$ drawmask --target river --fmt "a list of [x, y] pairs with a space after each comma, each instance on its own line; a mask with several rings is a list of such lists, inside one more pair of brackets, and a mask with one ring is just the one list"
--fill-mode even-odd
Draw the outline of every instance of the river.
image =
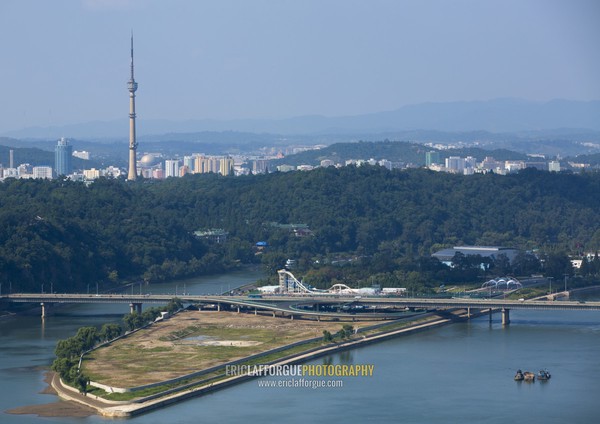
[[[330, 422], [475, 423], [597, 423], [600, 418], [600, 312], [549, 311], [511, 311], [511, 325], [503, 328], [496, 314], [491, 325], [486, 317], [392, 340], [319, 359], [310, 364], [374, 364], [373, 377], [342, 377], [343, 387], [328, 388], [288, 387], [263, 387], [267, 382], [288, 381], [287, 377], [269, 377], [255, 380], [136, 417], [127, 422], [148, 424], [214, 422], [235, 423], [283, 421], [287, 423]], [[78, 327], [118, 320], [128, 309], [128, 305], [74, 305], [62, 308], [43, 322], [38, 316], [27, 316], [0, 321], [0, 411], [19, 406], [48, 403], [56, 400], [56, 396], [38, 393], [45, 388], [43, 368], [51, 363], [56, 341], [74, 334]], [[192, 294], [214, 293], [236, 287], [260, 277], [260, 273], [247, 271], [185, 281], [185, 290]], [[95, 416], [84, 418], [41, 418], [30, 415], [11, 415], [0, 412], [0, 423], [107, 423], [106, 419]], [[512, 381], [517, 368], [536, 372], [541, 368], [548, 368], [553, 375], [550, 381], [529, 383]], [[183, 282], [151, 287], [154, 293], [183, 291]], [[339, 378], [327, 377], [328, 382]], [[587, 298], [599, 299], [597, 294]]]

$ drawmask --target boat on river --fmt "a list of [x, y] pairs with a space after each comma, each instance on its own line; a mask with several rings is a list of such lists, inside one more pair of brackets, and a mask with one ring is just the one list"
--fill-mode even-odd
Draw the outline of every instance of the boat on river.
[[535, 381], [535, 373], [527, 371], [526, 370], [523, 374], [524, 378], [524, 381]]
[[520, 381], [524, 380], [524, 377], [523, 373], [519, 368], [516, 373], [514, 377], [515, 382], [516, 381]]
[[551, 374], [545, 369], [541, 370], [540, 370], [537, 375], [538, 380], [548, 380], [551, 378]]

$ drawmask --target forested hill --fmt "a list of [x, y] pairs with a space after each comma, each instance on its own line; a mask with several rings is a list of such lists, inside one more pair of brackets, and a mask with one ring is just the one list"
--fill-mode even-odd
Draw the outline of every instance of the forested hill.
[[582, 163], [586, 163], [596, 167], [600, 165], [600, 153], [596, 153], [594, 154], [580, 155], [575, 157], [573, 160]]
[[[224, 177], [209, 174], [131, 183], [101, 179], [88, 186], [67, 181], [7, 180], [0, 185], [0, 282], [12, 284], [13, 290], [40, 290], [41, 283], [53, 283], [55, 291], [85, 290], [87, 284], [97, 281], [104, 284], [143, 277], [150, 281], [220, 271], [240, 262], [257, 260], [253, 246], [258, 241], [268, 241], [269, 247], [263, 258], [310, 258], [344, 252], [366, 256], [383, 255], [393, 260], [429, 256], [434, 248], [463, 244], [501, 245], [567, 251], [600, 249], [600, 174], [560, 174], [528, 170], [509, 176], [487, 175], [460, 176], [423, 170], [389, 171], [381, 167], [351, 167], [240, 177]], [[221, 245], [209, 244], [194, 237], [192, 231], [219, 227], [229, 232], [229, 240]], [[271, 226], [270, 222], [307, 224], [314, 235], [298, 238], [286, 230]]]
[[497, 160], [527, 160], [527, 155], [504, 149], [486, 150], [479, 148], [472, 148], [440, 150], [416, 143], [388, 140], [380, 142], [367, 142], [363, 141], [354, 143], [337, 143], [322, 149], [305, 151], [274, 161], [274, 163], [298, 166], [304, 164], [316, 166], [323, 160], [328, 159], [343, 164], [347, 160], [367, 160], [372, 158], [376, 160], [386, 159], [393, 162], [411, 163], [420, 166], [425, 165], [425, 153], [429, 151], [439, 151], [441, 160], [451, 156], [472, 156], [481, 161], [487, 156], [493, 157]]

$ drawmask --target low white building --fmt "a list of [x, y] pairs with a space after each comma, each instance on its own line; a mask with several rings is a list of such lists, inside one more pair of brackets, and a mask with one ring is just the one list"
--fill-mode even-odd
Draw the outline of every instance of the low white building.
[[3, 171], [3, 178], [8, 178], [12, 177], [13, 178], [17, 178], [19, 174], [18, 175], [18, 170], [15, 168], [4, 168]]
[[83, 170], [83, 173], [85, 180], [94, 180], [100, 178], [100, 170], [93, 168], [88, 170]]
[[493, 260], [497, 259], [501, 255], [505, 255], [512, 264], [519, 251], [518, 249], [494, 246], [457, 246], [452, 248], [443, 249], [432, 254], [432, 256], [436, 258], [441, 262], [449, 266], [452, 266], [452, 261], [455, 255], [459, 253], [465, 256], [476, 256], [478, 255], [483, 258], [489, 258]]
[[72, 154], [72, 156], [85, 160], [90, 160], [90, 153], [86, 151], [74, 151]]
[[35, 166], [32, 171], [32, 175], [34, 179], [51, 179], [53, 178], [53, 174], [52, 167], [46, 166]]

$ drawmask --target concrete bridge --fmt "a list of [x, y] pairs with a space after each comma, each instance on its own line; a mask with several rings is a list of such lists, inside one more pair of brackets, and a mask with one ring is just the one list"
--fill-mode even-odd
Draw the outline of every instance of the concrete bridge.
[[263, 301], [274, 302], [287, 302], [292, 306], [307, 304], [340, 302], [360, 305], [381, 306], [392, 306], [398, 308], [441, 309], [467, 309], [467, 317], [471, 317], [471, 310], [489, 310], [491, 319], [491, 313], [495, 310], [502, 312], [502, 324], [507, 325], [510, 321], [510, 309], [546, 310], [600, 310], [600, 302], [561, 301], [549, 300], [525, 300], [452, 298], [450, 299], [413, 298], [384, 297], [376, 296], [371, 297], [326, 295], [327, 296], [300, 295], [298, 296], [263, 296]]
[[[320, 311], [313, 311], [295, 308], [294, 305], [300, 303], [306, 304], [306, 298], [275, 297], [267, 299], [242, 296], [208, 295], [181, 295], [175, 296], [171, 294], [141, 294], [137, 295], [125, 294], [13, 294], [0, 296], [0, 301], [12, 303], [40, 303], [42, 318], [46, 316], [48, 308], [53, 304], [129, 304], [131, 312], [141, 313], [143, 304], [160, 304], [164, 305], [176, 297], [184, 304], [195, 304], [214, 305], [219, 312], [225, 304], [240, 312], [242, 308], [253, 310], [257, 315], [258, 311], [270, 311], [274, 317], [277, 312], [292, 319], [296, 316], [315, 316], [318, 320], [322, 317], [356, 319], [398, 319], [401, 311], [397, 310], [389, 313], [365, 313], [355, 314]], [[337, 301], [334, 303], [352, 303], [353, 298], [345, 298], [342, 302]], [[316, 301], [320, 303], [333, 303], [331, 298], [326, 301]]]
[[[229, 305], [240, 311], [241, 308], [265, 311], [279, 312], [293, 319], [294, 316], [315, 316], [319, 319], [324, 316], [369, 319], [378, 318], [383, 319], [398, 318], [398, 312], [403, 308], [434, 309], [466, 309], [469, 318], [472, 310], [502, 311], [502, 323], [507, 325], [510, 321], [509, 310], [514, 309], [545, 310], [600, 310], [600, 302], [537, 300], [477, 299], [461, 298], [447, 299], [349, 296], [337, 295], [274, 295], [252, 298], [245, 296], [205, 295], [181, 295], [177, 298], [185, 304], [213, 304], [220, 310], [222, 305]], [[166, 304], [175, 297], [168, 294], [11, 294], [0, 296], [0, 302], [40, 303], [42, 310], [42, 318], [46, 315], [46, 307], [51, 304], [99, 303], [118, 304], [129, 304], [131, 312], [141, 312], [142, 304]], [[346, 312], [326, 312], [318, 309], [320, 305], [371, 306], [390, 309], [394, 312], [380, 313], [356, 312], [351, 315]], [[305, 309], [311, 307], [316, 310]]]

